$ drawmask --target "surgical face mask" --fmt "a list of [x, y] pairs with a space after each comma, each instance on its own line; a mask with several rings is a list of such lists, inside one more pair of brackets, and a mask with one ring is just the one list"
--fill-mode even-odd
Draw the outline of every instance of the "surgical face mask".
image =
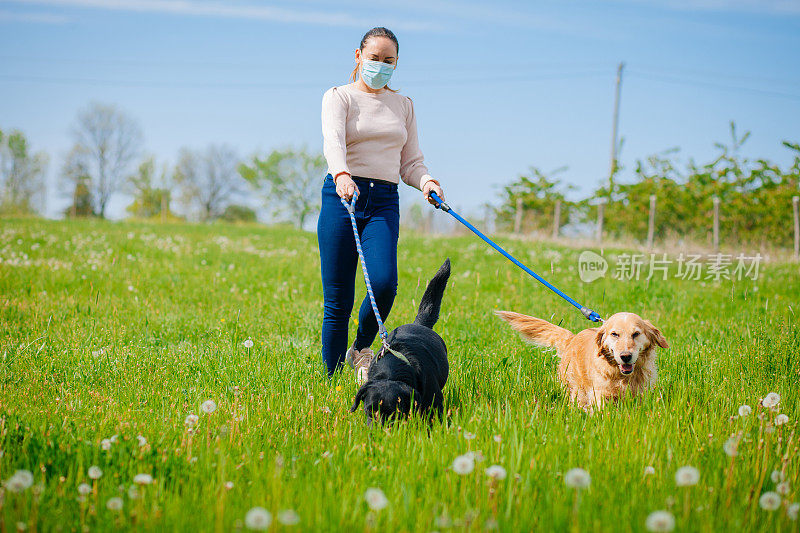
[[373, 89], [381, 89], [387, 85], [394, 71], [394, 65], [392, 65], [378, 61], [362, 59], [361, 76], [366, 84]]

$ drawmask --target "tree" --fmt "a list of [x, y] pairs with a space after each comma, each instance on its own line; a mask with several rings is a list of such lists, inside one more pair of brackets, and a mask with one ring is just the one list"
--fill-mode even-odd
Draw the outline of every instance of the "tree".
[[93, 103], [79, 114], [73, 131], [74, 145], [64, 169], [64, 178], [69, 182], [74, 184], [76, 175], [70, 175], [69, 171], [79, 168], [92, 197], [94, 204], [93, 212], [100, 217], [105, 217], [107, 205], [112, 195], [118, 191], [129, 172], [129, 167], [139, 155], [142, 144], [142, 133], [137, 123], [112, 105]]
[[181, 192], [181, 199], [188, 209], [197, 211], [202, 221], [209, 221], [220, 217], [232, 197], [243, 189], [242, 179], [237, 170], [239, 163], [238, 155], [232, 148], [222, 145], [209, 145], [205, 150], [195, 150], [185, 148], [181, 150], [178, 163], [175, 170], [174, 180]]
[[69, 217], [82, 217], [95, 216], [93, 201], [90, 185], [91, 179], [89, 175], [89, 171], [84, 164], [89, 160], [84, 148], [76, 145], [72, 149], [66, 158], [62, 170], [62, 181], [67, 185], [68, 193], [72, 196], [71, 205], [65, 209], [64, 214]]
[[236, 223], [238, 222], [253, 223], [257, 221], [257, 214], [252, 208], [240, 205], [228, 205], [220, 217], [220, 219], [229, 222]]
[[127, 188], [135, 200], [125, 209], [134, 217], [147, 219], [160, 216], [162, 220], [179, 218], [170, 210], [171, 196], [170, 178], [167, 169], [162, 170], [160, 176], [156, 176], [155, 161], [153, 157], [148, 157], [139, 166], [136, 173], [128, 177]]
[[267, 206], [275, 217], [284, 217], [298, 227], [302, 228], [309, 216], [319, 210], [319, 184], [326, 167], [326, 163], [323, 154], [309, 154], [306, 148], [296, 149], [290, 148], [282, 151], [276, 150], [264, 159], [255, 156], [249, 166], [244, 164], [240, 165], [239, 170], [243, 178], [249, 182], [253, 188], [261, 192]]
[[500, 223], [509, 226], [513, 225], [516, 214], [517, 200], [521, 198], [526, 226], [539, 230], [547, 229], [552, 227], [556, 201], [562, 201], [562, 218], [568, 218], [570, 209], [575, 205], [565, 199], [565, 194], [575, 187], [563, 184], [561, 180], [551, 177], [567, 169], [562, 167], [546, 174], [536, 167], [530, 167], [530, 175], [520, 175], [517, 180], [504, 187], [502, 194], [502, 205], [495, 211]]
[[0, 130], [0, 213], [30, 214], [36, 211], [35, 205], [40, 203], [44, 198], [45, 182], [45, 172], [48, 161], [47, 153], [41, 152], [32, 155], [27, 139], [21, 131], [13, 130], [7, 134]]

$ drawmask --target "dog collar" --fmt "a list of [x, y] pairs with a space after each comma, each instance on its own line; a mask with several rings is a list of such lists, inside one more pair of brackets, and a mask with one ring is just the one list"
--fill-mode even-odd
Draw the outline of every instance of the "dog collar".
[[407, 365], [411, 366], [407, 358], [401, 353], [397, 351], [392, 349], [387, 343], [384, 343], [381, 349], [376, 358], [378, 360], [379, 360], [386, 355], [386, 351], [392, 354], [400, 360], [407, 364]]

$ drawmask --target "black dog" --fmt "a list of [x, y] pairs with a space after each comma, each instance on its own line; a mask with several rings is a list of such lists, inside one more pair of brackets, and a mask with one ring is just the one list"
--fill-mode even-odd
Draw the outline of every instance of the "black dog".
[[363, 400], [368, 424], [378, 416], [383, 423], [399, 414], [407, 417], [413, 408], [418, 414], [426, 414], [431, 409], [441, 417], [443, 410], [443, 389], [449, 373], [446, 345], [440, 336], [431, 329], [438, 320], [442, 298], [450, 273], [450, 262], [448, 258], [429, 283], [424, 294], [414, 323], [400, 326], [389, 333], [387, 340], [391, 351], [400, 353], [405, 360], [387, 351], [373, 362], [368, 372], [368, 379], [359, 390], [350, 411], [354, 412]]

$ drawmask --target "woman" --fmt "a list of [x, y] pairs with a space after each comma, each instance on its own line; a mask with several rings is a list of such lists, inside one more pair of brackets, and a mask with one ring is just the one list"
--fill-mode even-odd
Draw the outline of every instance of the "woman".
[[415, 116], [412, 101], [386, 86], [397, 64], [399, 47], [395, 34], [379, 26], [366, 33], [355, 53], [356, 66], [352, 74], [352, 83], [330, 89], [324, 94], [322, 104], [322, 127], [328, 171], [322, 190], [322, 205], [317, 230], [320, 252], [324, 302], [322, 333], [323, 358], [330, 376], [345, 361], [356, 370], [358, 382], [363, 382], [374, 355], [370, 347], [376, 337], [378, 326], [368, 297], [364, 299], [359, 312], [357, 336], [348, 350], [348, 325], [353, 306], [358, 259], [350, 218], [340, 199], [350, 200], [358, 192], [355, 215], [373, 291], [383, 321], [387, 319], [396, 294], [397, 282], [397, 245], [399, 225], [398, 183], [400, 179], [419, 190], [432, 204], [431, 191], [444, 198], [440, 184], [429, 175], [419, 148]]

